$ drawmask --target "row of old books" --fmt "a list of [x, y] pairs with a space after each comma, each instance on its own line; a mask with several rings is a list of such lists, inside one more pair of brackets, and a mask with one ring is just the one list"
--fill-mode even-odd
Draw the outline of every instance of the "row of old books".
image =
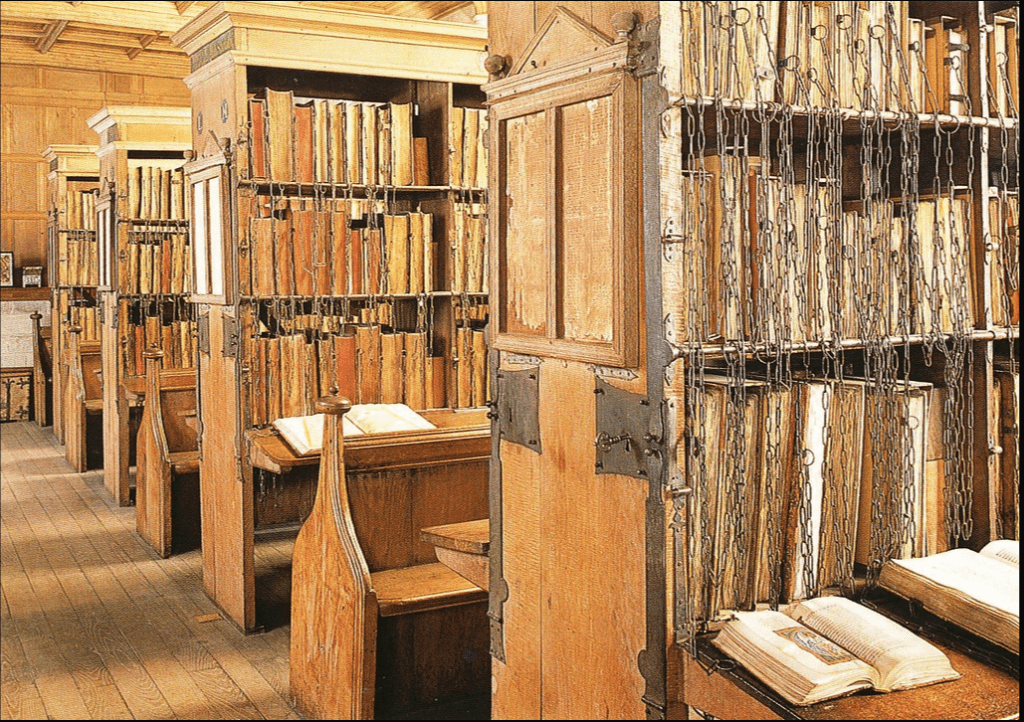
[[187, 230], [169, 232], [130, 232], [123, 268], [125, 273], [120, 283], [122, 293], [149, 295], [188, 294], [192, 288], [192, 268], [189, 237]]
[[67, 189], [65, 210], [66, 216], [63, 228], [73, 230], [79, 230], [96, 231], [96, 194], [93, 190], [84, 191]]
[[128, 168], [127, 185], [127, 211], [129, 218], [149, 220], [182, 220], [188, 218], [187, 203], [185, 188], [184, 168], [167, 168], [168, 161], [147, 163], [134, 160]]
[[[267, 89], [263, 98], [250, 99], [250, 172], [252, 180], [285, 183], [313, 183], [396, 186], [427, 185], [428, 168], [424, 142], [417, 143], [413, 136], [413, 103], [378, 103], [295, 98], [292, 92]], [[420, 158], [415, 155], [415, 147], [420, 147]]]
[[[291, 92], [266, 89], [264, 97], [250, 99], [250, 172], [252, 180], [282, 183], [311, 183], [394, 187], [430, 185], [431, 179], [427, 138], [413, 136], [413, 103], [383, 103], [296, 98]], [[449, 165], [447, 184], [458, 187], [486, 188], [487, 168], [485, 143], [486, 113], [482, 109], [451, 107], [447, 142]]]
[[456, 408], [481, 406], [486, 402], [489, 372], [483, 331], [466, 328], [457, 329], [455, 356], [433, 355], [426, 332], [385, 332], [380, 325], [355, 326], [342, 334], [311, 339], [303, 333], [253, 339], [250, 399], [253, 425], [261, 426], [280, 418], [312, 415], [316, 399], [331, 394], [333, 389], [357, 404], [403, 403], [416, 410], [447, 407]]
[[100, 329], [98, 309], [94, 306], [71, 306], [69, 309], [69, 319], [70, 325], [77, 325], [82, 328], [81, 341], [96, 341], [100, 340]]
[[124, 350], [125, 356], [124, 368], [129, 375], [145, 376], [145, 362], [144, 351], [157, 347], [163, 351], [162, 368], [190, 368], [194, 366], [195, 352], [196, 322], [188, 320], [175, 320], [165, 324], [159, 316], [145, 316], [140, 324], [129, 326], [130, 330]]
[[485, 141], [488, 124], [486, 111], [481, 109], [455, 107], [450, 108], [449, 139], [449, 151], [450, 165], [449, 172], [450, 184], [462, 188], [486, 188], [488, 184], [488, 158]]
[[[858, 339], [911, 334], [943, 333], [970, 328], [984, 299], [974, 299], [979, 290], [970, 281], [974, 257], [968, 189], [954, 188], [941, 194], [921, 195], [912, 200], [843, 201], [840, 182], [823, 178], [804, 183], [785, 183], [781, 178], [765, 173], [760, 158], [729, 154], [704, 158], [700, 169], [683, 171], [684, 201], [677, 280], [693, 300], [683, 314], [689, 340], [740, 339], [769, 342], [802, 342], [837, 338]], [[1005, 195], [1009, 201], [995, 209], [1016, 224], [1015, 196]], [[1002, 222], [1007, 248], [1016, 248], [1017, 230]], [[1013, 281], [1006, 272], [998, 276], [1006, 286]]]
[[[684, 95], [821, 107], [962, 115], [968, 113], [968, 53], [980, 46], [968, 33], [964, 17], [940, 16], [923, 19], [909, 17], [910, 2], [800, 2], [683, 2], [681, 78]], [[1016, 10], [997, 14], [995, 43], [989, 62], [993, 80], [998, 80], [995, 98], [1005, 96], [1002, 115], [1009, 115], [1010, 97], [1016, 98]], [[1014, 65], [1006, 62], [1012, 54]]]
[[394, 295], [432, 292], [444, 286], [438, 267], [441, 257], [434, 238], [433, 214], [416, 212], [368, 215], [365, 201], [327, 201], [316, 203], [311, 199], [276, 200], [277, 211], [252, 220], [250, 226], [250, 272], [252, 296]]
[[74, 232], [60, 232], [58, 236], [58, 247], [59, 281], [62, 286], [97, 286], [99, 278], [98, 257], [98, 245], [95, 232], [82, 233]]
[[450, 245], [453, 262], [451, 290], [456, 293], [489, 293], [489, 282], [486, 208], [482, 204], [474, 203], [455, 202], [453, 210], [453, 228], [450, 234]]
[[944, 526], [947, 460], [943, 438], [946, 389], [925, 382], [893, 381], [885, 387], [861, 380], [799, 380], [788, 386], [749, 379], [745, 381], [707, 375], [695, 408], [703, 408], [702, 417], [688, 422], [686, 463], [694, 492], [694, 523], [709, 533], [696, 535], [692, 559], [711, 565], [695, 575], [695, 589], [690, 589], [696, 619], [713, 619], [721, 610], [752, 609], [761, 602], [803, 600], [825, 589], [852, 584], [855, 563], [869, 564], [880, 558], [921, 556], [949, 548]]

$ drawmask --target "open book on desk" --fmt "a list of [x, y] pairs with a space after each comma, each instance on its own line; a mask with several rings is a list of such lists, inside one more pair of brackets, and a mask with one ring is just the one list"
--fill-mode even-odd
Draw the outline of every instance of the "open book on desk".
[[989, 543], [980, 553], [965, 549], [956, 549], [921, 558], [888, 561], [879, 576], [879, 585], [902, 597], [919, 602], [926, 610], [1014, 653], [1019, 655], [1019, 541], [1000, 540]]
[[[435, 425], [428, 421], [404, 404], [364, 404], [352, 406], [350, 411], [342, 418], [344, 437], [367, 434], [434, 429]], [[321, 453], [323, 444], [324, 418], [323, 413], [309, 416], [284, 418], [275, 420], [273, 426], [298, 456], [314, 456]]]
[[793, 704], [801, 707], [868, 688], [883, 692], [896, 691], [959, 678], [945, 654], [928, 642], [886, 617], [843, 597], [825, 597], [802, 602], [783, 611], [739, 612], [724, 627], [712, 643]]

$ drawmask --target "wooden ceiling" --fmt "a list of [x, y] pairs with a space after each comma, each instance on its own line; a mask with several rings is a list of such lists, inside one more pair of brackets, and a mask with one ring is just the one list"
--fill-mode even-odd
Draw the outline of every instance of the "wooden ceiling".
[[[213, 2], [209, 0], [175, 2], [167, 0], [124, 2], [97, 0], [93, 1], [63, 2], [0, 0], [0, 57], [4, 63], [26, 64], [95, 69], [117, 72], [183, 78], [189, 71], [188, 60], [183, 52], [171, 43], [169, 37]], [[472, 23], [475, 15], [486, 13], [486, 2], [446, 1], [400, 1], [369, 0], [336, 2], [322, 1], [282, 3], [376, 14]]]

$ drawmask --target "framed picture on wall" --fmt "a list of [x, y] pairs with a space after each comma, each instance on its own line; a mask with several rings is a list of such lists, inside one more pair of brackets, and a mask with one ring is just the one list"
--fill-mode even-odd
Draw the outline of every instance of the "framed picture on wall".
[[0, 252], [0, 287], [9, 287], [13, 286], [14, 280], [14, 268], [13, 251]]

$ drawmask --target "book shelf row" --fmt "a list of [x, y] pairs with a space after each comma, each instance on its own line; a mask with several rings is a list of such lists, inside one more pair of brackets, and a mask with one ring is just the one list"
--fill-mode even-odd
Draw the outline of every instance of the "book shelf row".
[[96, 231], [96, 206], [97, 196], [95, 190], [81, 190], [69, 188], [66, 190], [65, 207], [65, 213], [63, 229], [68, 230]]
[[122, 344], [123, 352], [122, 370], [125, 376], [145, 376], [145, 351], [155, 348], [162, 350], [164, 354], [160, 361], [161, 368], [168, 369], [192, 368], [195, 364], [196, 323], [191, 320], [173, 320], [165, 323], [161, 316], [152, 315], [143, 317], [128, 325], [129, 334]]
[[[413, 135], [415, 107], [413, 103], [381, 103], [298, 98], [290, 91], [268, 89], [258, 90], [249, 103], [250, 180], [278, 183], [306, 183], [394, 187], [430, 185], [429, 161], [427, 138]], [[486, 188], [487, 166], [484, 145], [486, 114], [480, 109], [456, 107], [452, 109], [447, 139], [451, 161], [449, 184], [457, 187]]]
[[699, 169], [683, 171], [682, 227], [674, 238], [673, 270], [688, 302], [680, 311], [681, 341], [709, 342], [715, 339], [797, 343], [813, 340], [946, 333], [973, 328], [977, 316], [987, 305], [985, 289], [971, 281], [988, 254], [992, 263], [990, 296], [995, 326], [1019, 323], [1018, 196], [1016, 189], [994, 192], [984, 207], [989, 214], [993, 253], [983, 253], [975, 237], [971, 220], [975, 206], [971, 189], [957, 186], [940, 195], [843, 201], [840, 181], [820, 179], [807, 183], [788, 183], [769, 173], [757, 156], [725, 155], [703, 157]]
[[943, 15], [922, 18], [910, 17], [911, 2], [795, 2], [787, 3], [745, 1], [737, 2], [683, 2], [681, 84], [683, 95], [817, 107], [838, 107], [851, 110], [878, 109], [907, 113], [979, 114], [981, 109], [971, 106], [972, 83], [987, 82], [992, 116], [1006, 117], [1017, 113], [1019, 93], [1017, 66], [1017, 7], [990, 15], [989, 74], [985, 79], [969, 77], [969, 54], [978, 52], [977, 24], [968, 18]]
[[67, 304], [64, 309], [64, 315], [67, 320], [68, 327], [79, 326], [82, 330], [80, 337], [82, 341], [100, 341], [100, 327], [98, 310], [96, 306], [79, 305], [72, 300], [65, 298], [62, 303]]
[[167, 219], [174, 220], [189, 218], [185, 189], [184, 171], [181, 167], [183, 160], [168, 159], [145, 162], [131, 159], [125, 183], [127, 187], [127, 213], [129, 219]]
[[487, 293], [485, 215], [481, 204], [454, 203], [450, 219], [436, 218], [433, 213], [384, 211], [386, 204], [359, 200], [275, 199], [265, 195], [256, 197], [257, 216], [249, 224], [249, 277], [243, 280], [243, 294], [262, 297], [279, 296], [414, 295], [444, 290], [459, 293]]
[[[958, 503], [955, 466], [966, 462], [947, 442], [958, 410], [945, 385], [906, 380], [885, 384], [852, 379], [801, 379], [791, 384], [717, 376], [710, 372], [688, 388], [690, 414], [679, 450], [681, 467], [691, 469], [693, 496], [691, 503], [693, 564], [689, 602], [691, 619], [711, 620], [725, 610], [752, 609], [765, 602], [788, 602], [813, 597], [830, 588], [854, 589], [855, 571], [865, 566], [876, 571], [886, 559], [918, 557], [945, 551], [952, 546], [946, 517]], [[1019, 512], [1011, 477], [1016, 461], [1015, 453], [1004, 458], [1006, 487], [998, 500], [1005, 537], [1017, 535]], [[1015, 426], [1019, 423], [1018, 373], [997, 372], [993, 394], [1006, 400]]]
[[96, 231], [57, 231], [56, 236], [57, 242], [56, 257], [58, 265], [57, 284], [61, 286], [96, 286], [99, 281], [98, 246]]
[[486, 402], [489, 376], [484, 331], [470, 328], [457, 328], [454, 352], [434, 355], [427, 332], [387, 332], [379, 325], [347, 327], [344, 333], [312, 337], [304, 333], [294, 333], [271, 338], [257, 337], [250, 340], [249, 356], [253, 361], [250, 373], [250, 411], [252, 426], [263, 426], [278, 419], [313, 414], [316, 399], [336, 392], [358, 404], [403, 403], [415, 410], [438, 408], [466, 408], [480, 406]]
[[187, 229], [178, 229], [172, 232], [129, 231], [119, 283], [121, 293], [132, 295], [178, 295], [191, 293], [192, 287], [192, 270], [189, 233]]

